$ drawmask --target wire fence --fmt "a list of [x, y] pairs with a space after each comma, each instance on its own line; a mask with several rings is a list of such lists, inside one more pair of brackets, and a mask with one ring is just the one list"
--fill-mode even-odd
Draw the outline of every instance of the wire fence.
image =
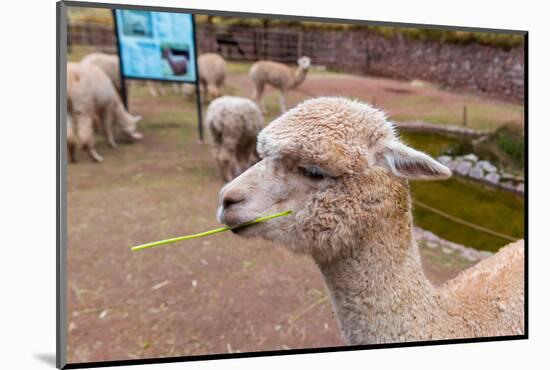
[[71, 22], [68, 27], [67, 40], [69, 51], [73, 45], [79, 45], [92, 46], [100, 50], [110, 53], [116, 52], [116, 39], [113, 27], [111, 26], [94, 23], [79, 23]]
[[[302, 55], [324, 54], [330, 57], [333, 53], [325, 46], [320, 48], [304, 42], [305, 37], [303, 32], [299, 30], [291, 30], [267, 28], [255, 28], [239, 26], [227, 27], [220, 27], [209, 24], [197, 24], [197, 40], [199, 53], [212, 52], [217, 52], [229, 60], [235, 60], [254, 61], [260, 59], [268, 59], [286, 63], [294, 63]], [[116, 41], [112, 26], [89, 23], [74, 23], [69, 23], [68, 34], [68, 45], [80, 45], [93, 46], [101, 50], [116, 51]], [[322, 59], [315, 58], [322, 64]]]

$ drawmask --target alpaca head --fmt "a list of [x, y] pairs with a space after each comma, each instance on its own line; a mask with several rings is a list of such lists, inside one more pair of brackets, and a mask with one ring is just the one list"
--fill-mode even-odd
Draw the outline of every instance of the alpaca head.
[[300, 68], [307, 70], [311, 65], [311, 59], [305, 55], [297, 60], [297, 63]]
[[344, 255], [348, 255], [366, 238], [383, 238], [387, 230], [398, 228], [406, 234], [410, 225], [410, 211], [407, 179], [428, 179], [447, 178], [452, 174], [447, 168], [426, 155], [407, 146], [400, 141], [383, 113], [368, 105], [342, 98], [317, 98], [306, 101], [278, 118], [260, 132], [257, 147], [261, 160], [223, 188], [220, 194], [221, 207], [218, 212], [218, 220], [230, 226], [236, 226], [254, 218], [288, 210], [295, 211], [292, 215], [235, 230], [239, 235], [250, 237], [256, 236], [283, 243], [295, 251], [311, 254], [318, 263], [325, 263]]
[[124, 111], [122, 115], [122, 119], [117, 122], [123, 134], [125, 139], [132, 141], [142, 140], [143, 134], [137, 131], [137, 123], [143, 118], [140, 116], [135, 116], [125, 111]]

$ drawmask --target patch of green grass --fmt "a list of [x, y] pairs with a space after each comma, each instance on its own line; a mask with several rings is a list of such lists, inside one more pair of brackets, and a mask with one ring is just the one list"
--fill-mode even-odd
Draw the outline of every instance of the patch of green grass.
[[[429, 123], [438, 124], [448, 124], [460, 126], [463, 124], [463, 113], [464, 103], [457, 99], [452, 102], [443, 101], [439, 98], [434, 96], [418, 95], [407, 95], [409, 96], [395, 97], [383, 107], [388, 110], [399, 109], [409, 106], [415, 109], [409, 113], [407, 112], [402, 112], [392, 115], [392, 118], [398, 121], [406, 121], [421, 120]], [[509, 123], [513, 119], [520, 125], [523, 110], [522, 105], [509, 103], [500, 102], [496, 103], [488, 101], [479, 100], [477, 101], [468, 101], [465, 103], [467, 107], [467, 126], [471, 128], [482, 130], [494, 130], [503, 125]], [[465, 99], [475, 99], [471, 97], [465, 96]]]
[[388, 26], [366, 26], [371, 30], [380, 34], [385, 37], [392, 38], [401, 35], [411, 39], [426, 41], [435, 41], [440, 43], [467, 44], [474, 43], [491, 46], [501, 47], [507, 49], [522, 46], [524, 38], [523, 35], [496, 33], [473, 32], [465, 31], [456, 31], [432, 29], [392, 27]]
[[[498, 119], [499, 115], [506, 113], [508, 117], [514, 117], [517, 124], [522, 121], [522, 106], [518, 104], [510, 104], [504, 103], [496, 105], [494, 104], [484, 104], [480, 102], [478, 103], [467, 103], [467, 118], [468, 126], [473, 128], [493, 130], [509, 122], [509, 118], [504, 118]], [[459, 124], [462, 123], [462, 114], [460, 117]]]
[[495, 132], [494, 138], [499, 148], [505, 153], [514, 161], [516, 165], [520, 164], [522, 168], [525, 160], [525, 138], [523, 132], [519, 133], [514, 129], [515, 127], [508, 126], [504, 126]]

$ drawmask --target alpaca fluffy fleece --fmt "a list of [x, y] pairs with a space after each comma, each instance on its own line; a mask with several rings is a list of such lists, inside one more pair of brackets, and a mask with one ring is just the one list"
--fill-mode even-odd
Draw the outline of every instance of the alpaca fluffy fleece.
[[200, 55], [198, 58], [200, 81], [207, 98], [212, 99], [222, 96], [221, 89], [224, 85], [226, 74], [226, 63], [223, 57], [215, 53], [206, 53]]
[[376, 161], [375, 155], [380, 147], [396, 137], [393, 126], [387, 122], [385, 113], [370, 106], [343, 98], [318, 98], [305, 101], [296, 107], [269, 124], [260, 134], [258, 140], [258, 151], [261, 156], [278, 155], [298, 158], [302, 161], [318, 164], [330, 174], [334, 176], [363, 172], [369, 165], [373, 165]]
[[230, 96], [225, 96], [215, 99], [209, 106], [206, 113], [206, 122], [212, 137], [215, 155], [222, 177], [226, 182], [236, 177], [257, 161], [258, 159], [256, 152], [256, 138], [263, 126], [263, 117], [257, 106], [251, 100], [243, 98]]
[[102, 53], [92, 53], [85, 56], [81, 59], [81, 64], [90, 64], [94, 65], [104, 71], [110, 79], [120, 96], [121, 93], [120, 64], [118, 56], [110, 54]]
[[[258, 152], [262, 160], [223, 188], [220, 195], [222, 204], [217, 216], [227, 224], [238, 224], [246, 219], [291, 209], [294, 215], [244, 229], [238, 235], [265, 238], [285, 245], [294, 251], [312, 256], [323, 274], [343, 336], [349, 344], [366, 344], [515, 335], [524, 333], [524, 249], [522, 240], [501, 249], [499, 253], [466, 270], [443, 286], [436, 288], [427, 280], [422, 269], [419, 250], [412, 234], [413, 223], [408, 178], [444, 178], [450, 175], [449, 170], [429, 157], [403, 144], [384, 113], [366, 104], [342, 98], [316, 98], [304, 102], [273, 121], [258, 136]], [[322, 176], [310, 177], [303, 174], [303, 168], [313, 168]], [[237, 208], [223, 203], [226, 197], [241, 200]]]

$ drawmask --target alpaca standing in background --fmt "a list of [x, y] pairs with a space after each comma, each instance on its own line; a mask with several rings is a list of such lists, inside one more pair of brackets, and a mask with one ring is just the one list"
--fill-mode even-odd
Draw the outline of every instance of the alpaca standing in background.
[[262, 101], [264, 91], [266, 83], [280, 90], [280, 107], [283, 114], [286, 110], [286, 102], [285, 95], [288, 91], [297, 87], [304, 81], [311, 65], [311, 61], [309, 57], [305, 56], [297, 60], [298, 67], [294, 70], [283, 64], [271, 61], [259, 61], [253, 64], [250, 69], [249, 75], [254, 84], [252, 98], [265, 113], [266, 111]]
[[199, 72], [199, 78], [205, 99], [214, 99], [222, 95], [221, 89], [224, 85], [226, 74], [226, 63], [223, 57], [218, 54], [212, 53], [201, 54], [198, 58]]
[[463, 272], [439, 288], [434, 288], [424, 275], [418, 247], [412, 233], [411, 198], [407, 179], [445, 179], [452, 175], [450, 170], [430, 157], [403, 144], [385, 114], [369, 105], [341, 98], [318, 98], [306, 101], [270, 123], [258, 136], [258, 151], [261, 161], [224, 187], [220, 194], [219, 220], [229, 226], [234, 227], [258, 217], [289, 210], [295, 211], [292, 215], [234, 230], [239, 236], [259, 237], [281, 243], [295, 252], [309, 254], [317, 264], [324, 278], [344, 339], [350, 344], [369, 344], [514, 335], [524, 334], [524, 241], [515, 242]]
[[91, 157], [98, 163], [104, 159], [95, 151], [94, 127], [101, 127], [105, 129], [108, 143], [113, 149], [117, 146], [114, 135], [114, 125], [120, 128], [124, 137], [132, 141], [139, 140], [143, 137], [141, 133], [137, 132], [137, 123], [142, 117], [132, 115], [127, 112], [109, 77], [99, 68], [92, 64], [67, 63], [67, 96], [68, 116], [71, 121], [67, 124], [71, 126], [71, 145], [76, 145], [76, 138], [78, 138], [78, 144], [88, 151]]
[[224, 182], [229, 182], [257, 162], [256, 143], [257, 135], [263, 127], [263, 117], [259, 109], [253, 101], [245, 98], [229, 96], [225, 96], [215, 99], [209, 106], [206, 113], [206, 123], [212, 136], [215, 157]]
[[[205, 100], [211, 100], [216, 98], [222, 96], [221, 90], [224, 84], [226, 75], [226, 62], [220, 55], [213, 53], [206, 53], [199, 56], [197, 60], [200, 84], [202, 88], [201, 94], [203, 94]], [[146, 81], [150, 96], [154, 97], [167, 95], [167, 92], [162, 83], [153, 81]], [[190, 84], [186, 84], [172, 83], [173, 92], [177, 94], [181, 93], [185, 96], [191, 97], [195, 92], [194, 86]]]

